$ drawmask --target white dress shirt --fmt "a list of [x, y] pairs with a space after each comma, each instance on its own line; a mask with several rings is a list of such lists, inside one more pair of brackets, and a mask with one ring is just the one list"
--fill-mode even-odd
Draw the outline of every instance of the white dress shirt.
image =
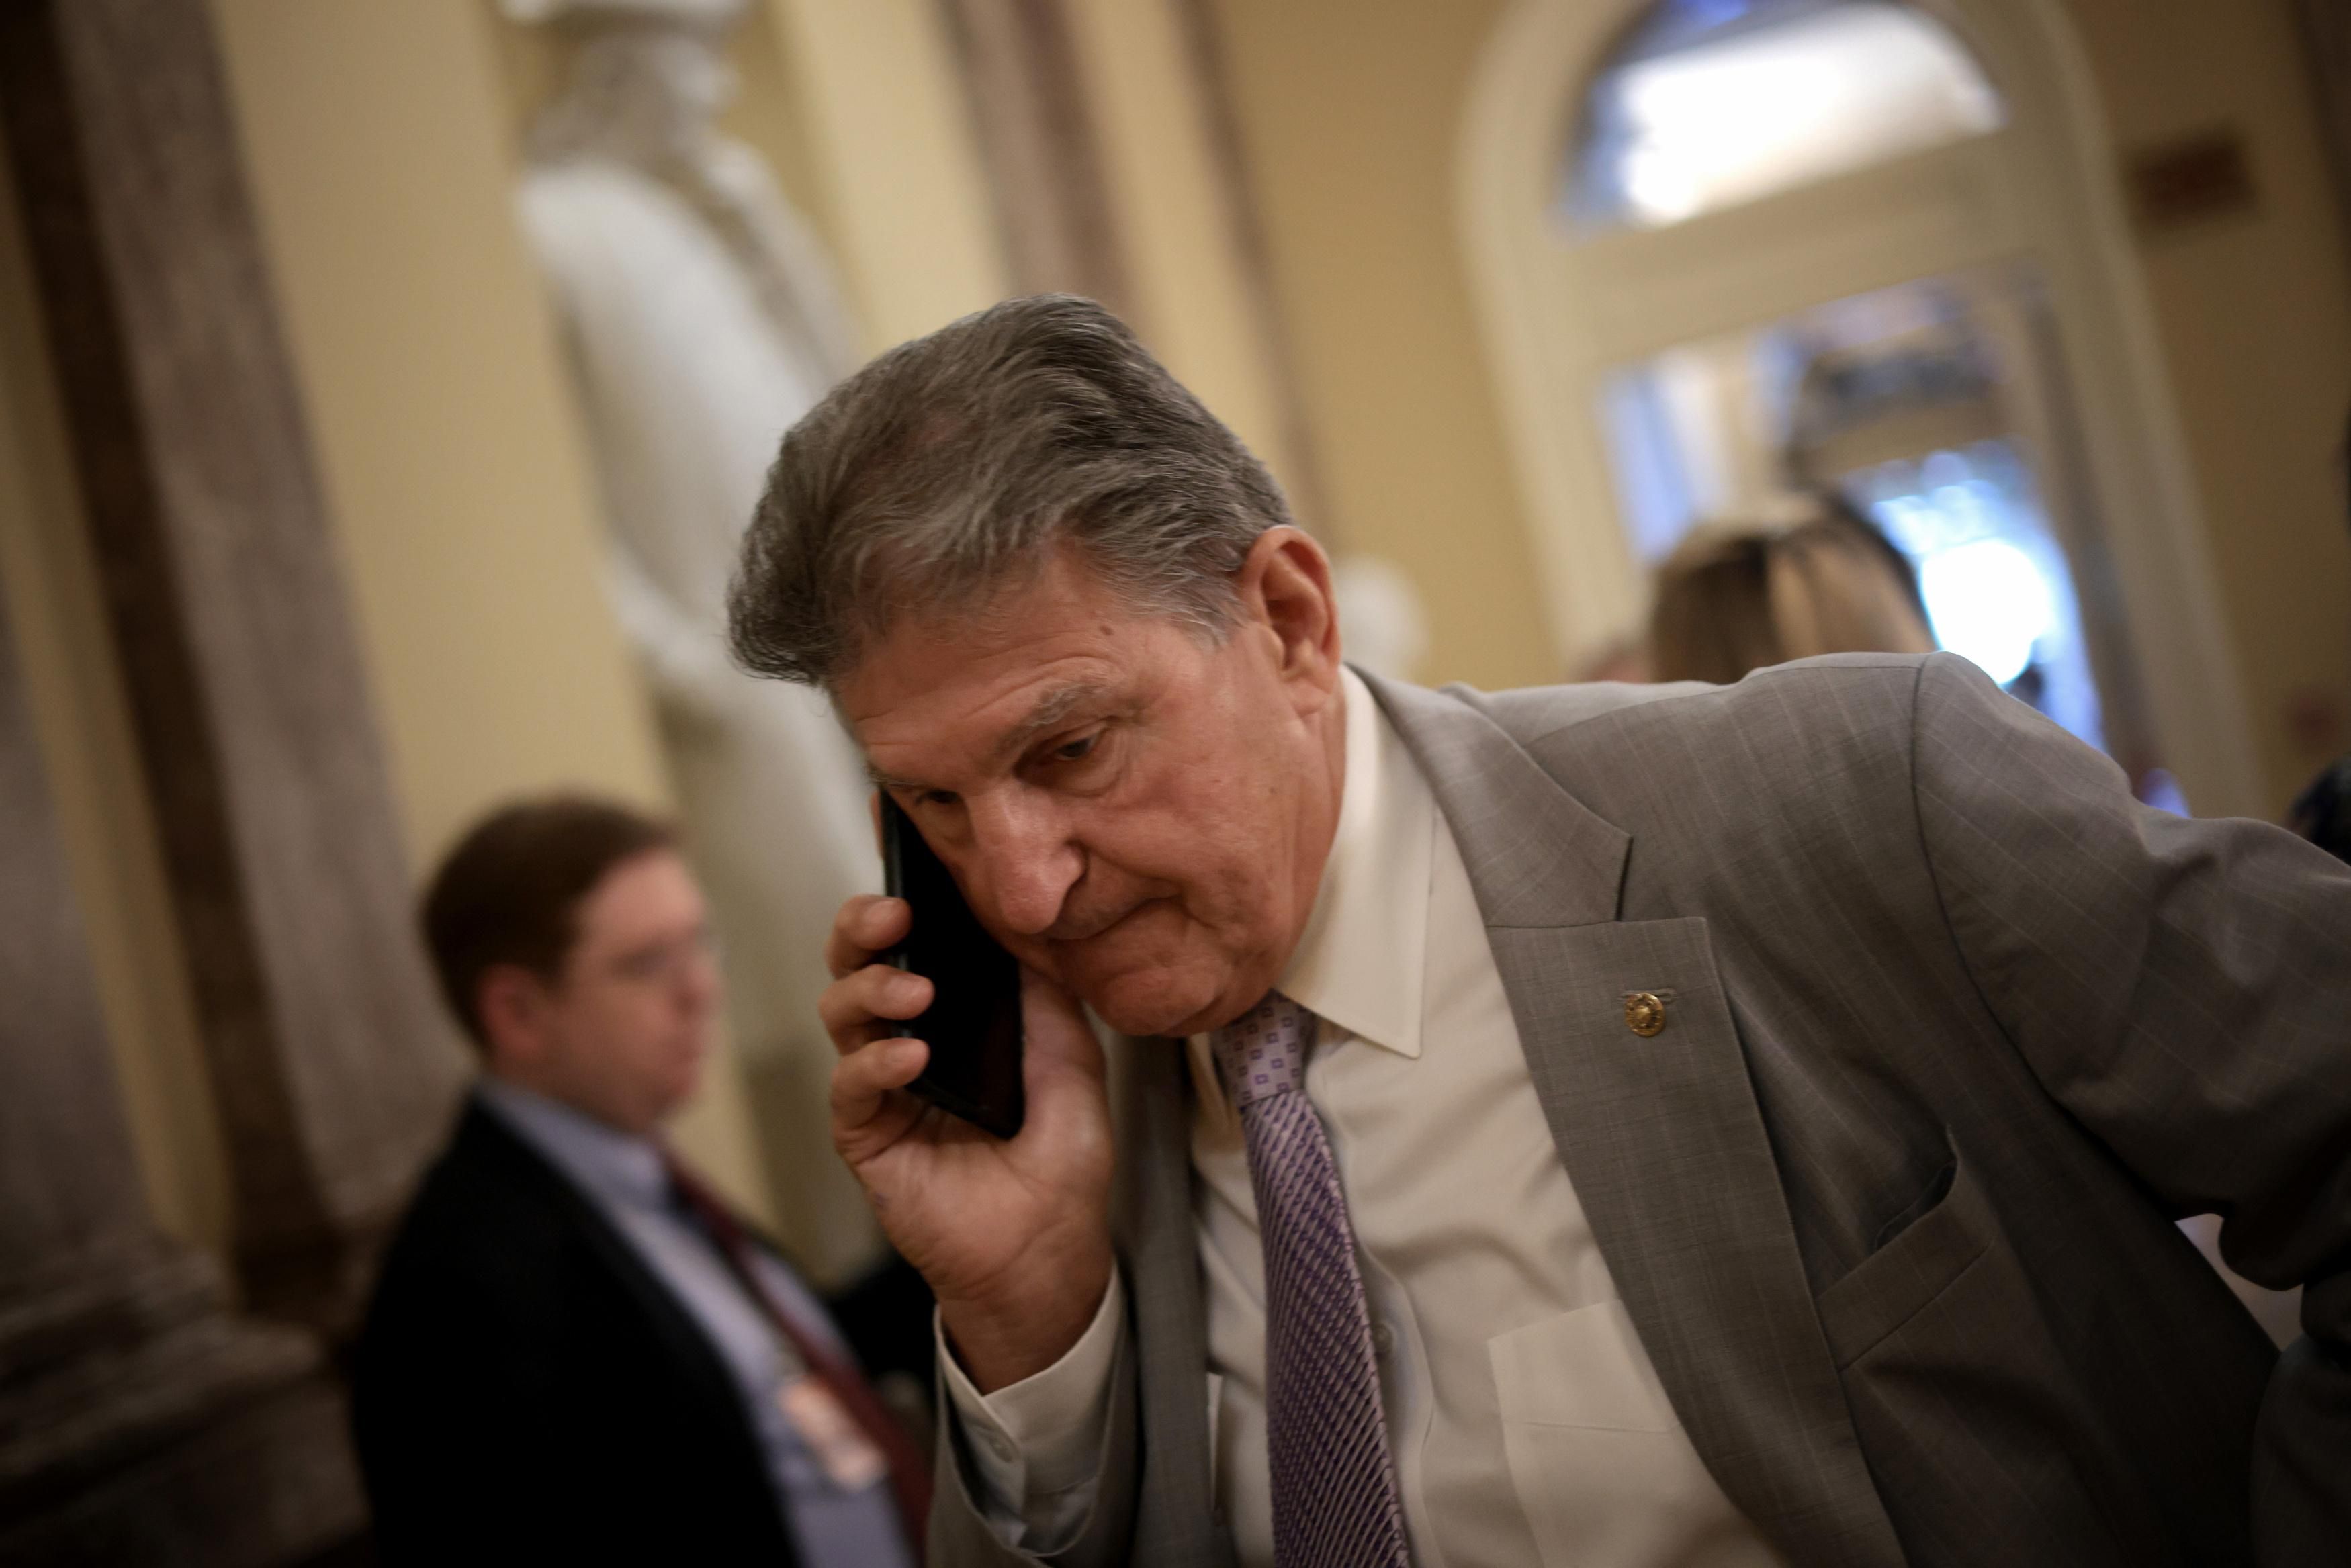
[[[1543, 1116], [1463, 861], [1425, 777], [1361, 680], [1347, 671], [1342, 816], [1309, 924], [1277, 989], [1321, 1019], [1304, 1090], [1326, 1128], [1348, 1199], [1381, 1368], [1384, 1410], [1415, 1562], [1464, 1568], [1539, 1563], [1592, 1568], [1742, 1568], [1781, 1561], [1713, 1482], [1672, 1411], [1586, 1222]], [[1188, 1042], [1197, 1106], [1192, 1140], [1195, 1213], [1206, 1299], [1210, 1419], [1218, 1498], [1244, 1568], [1273, 1568], [1266, 1419], [1261, 1246], [1240, 1121], [1221, 1093], [1205, 1035]], [[1062, 1361], [1022, 1382], [982, 1397], [941, 1345], [953, 1406], [970, 1440], [991, 1523], [1009, 1543], [1049, 1552], [1075, 1532], [1090, 1502], [1111, 1366], [1124, 1326], [1123, 1288], [1115, 1279], [1092, 1327]]]

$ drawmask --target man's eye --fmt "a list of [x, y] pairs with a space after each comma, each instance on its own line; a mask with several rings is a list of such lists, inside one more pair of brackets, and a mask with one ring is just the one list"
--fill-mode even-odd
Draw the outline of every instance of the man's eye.
[[1051, 754], [1056, 761], [1073, 762], [1083, 760], [1094, 750], [1100, 736], [1097, 732], [1067, 742], [1056, 748]]
[[959, 798], [954, 792], [940, 790], [926, 790], [919, 793], [916, 797], [917, 804], [936, 806], [951, 806], [956, 804]]

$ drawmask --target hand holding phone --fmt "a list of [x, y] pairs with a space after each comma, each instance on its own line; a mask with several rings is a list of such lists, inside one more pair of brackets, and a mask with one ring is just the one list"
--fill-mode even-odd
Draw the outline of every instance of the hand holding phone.
[[1020, 976], [1018, 961], [988, 935], [967, 904], [951, 875], [903, 810], [885, 793], [880, 804], [887, 893], [908, 902], [913, 919], [907, 940], [886, 956], [888, 963], [930, 980], [935, 989], [930, 1008], [908, 1023], [904, 1033], [925, 1042], [931, 1051], [925, 1070], [907, 1085], [911, 1091], [1001, 1138], [1016, 1137], [1025, 1120]]
[[[859, 896], [841, 906], [825, 952], [833, 979], [820, 1005], [825, 1028], [841, 1055], [831, 1085], [832, 1142], [865, 1189], [890, 1240], [934, 1288], [952, 1351], [983, 1394], [1021, 1380], [1059, 1360], [1094, 1318], [1113, 1266], [1108, 1214], [1113, 1156], [1102, 1047], [1078, 1002], [1046, 977], [1013, 966], [1020, 1010], [1017, 1067], [1022, 1089], [1018, 1137], [998, 1137], [909, 1091], [941, 1054], [914, 1024], [925, 1019], [942, 990], [935, 981], [893, 968], [886, 960], [917, 945], [926, 917], [903, 899]], [[1003, 1100], [982, 1086], [974, 1104]], [[919, 837], [907, 824], [900, 845]]]

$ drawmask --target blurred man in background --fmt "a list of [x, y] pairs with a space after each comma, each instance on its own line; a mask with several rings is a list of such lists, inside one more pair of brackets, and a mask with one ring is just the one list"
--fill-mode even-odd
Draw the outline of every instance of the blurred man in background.
[[[663, 1560], [709, 1563], [909, 1565], [927, 1498], [925, 1458], [872, 1393], [840, 1328], [790, 1267], [678, 1161], [659, 1130], [696, 1088], [723, 1000], [702, 897], [664, 825], [605, 802], [559, 798], [507, 807], [480, 823], [449, 855], [428, 888], [422, 923], [446, 1000], [483, 1056], [485, 1073], [391, 1249], [357, 1355], [354, 1424], [383, 1550], [392, 1562]], [[845, 1322], [872, 1324], [864, 1304], [842, 1304]]]

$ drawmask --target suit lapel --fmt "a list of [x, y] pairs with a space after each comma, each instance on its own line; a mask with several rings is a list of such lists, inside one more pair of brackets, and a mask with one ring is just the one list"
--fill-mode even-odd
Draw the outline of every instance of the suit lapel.
[[[1644, 1345], [1696, 1448], [1729, 1497], [1795, 1562], [1898, 1565], [1902, 1554], [1867, 1471], [1817, 1317], [1746, 1062], [1716, 972], [1703, 918], [1625, 923], [1615, 918], [1631, 838], [1571, 797], [1492, 721], [1461, 699], [1372, 680], [1372, 688], [1427, 776], [1466, 863], [1540, 1100], [1562, 1161]], [[1663, 1030], [1644, 1037], [1627, 1021], [1627, 996], [1645, 992], [1665, 999]]]

